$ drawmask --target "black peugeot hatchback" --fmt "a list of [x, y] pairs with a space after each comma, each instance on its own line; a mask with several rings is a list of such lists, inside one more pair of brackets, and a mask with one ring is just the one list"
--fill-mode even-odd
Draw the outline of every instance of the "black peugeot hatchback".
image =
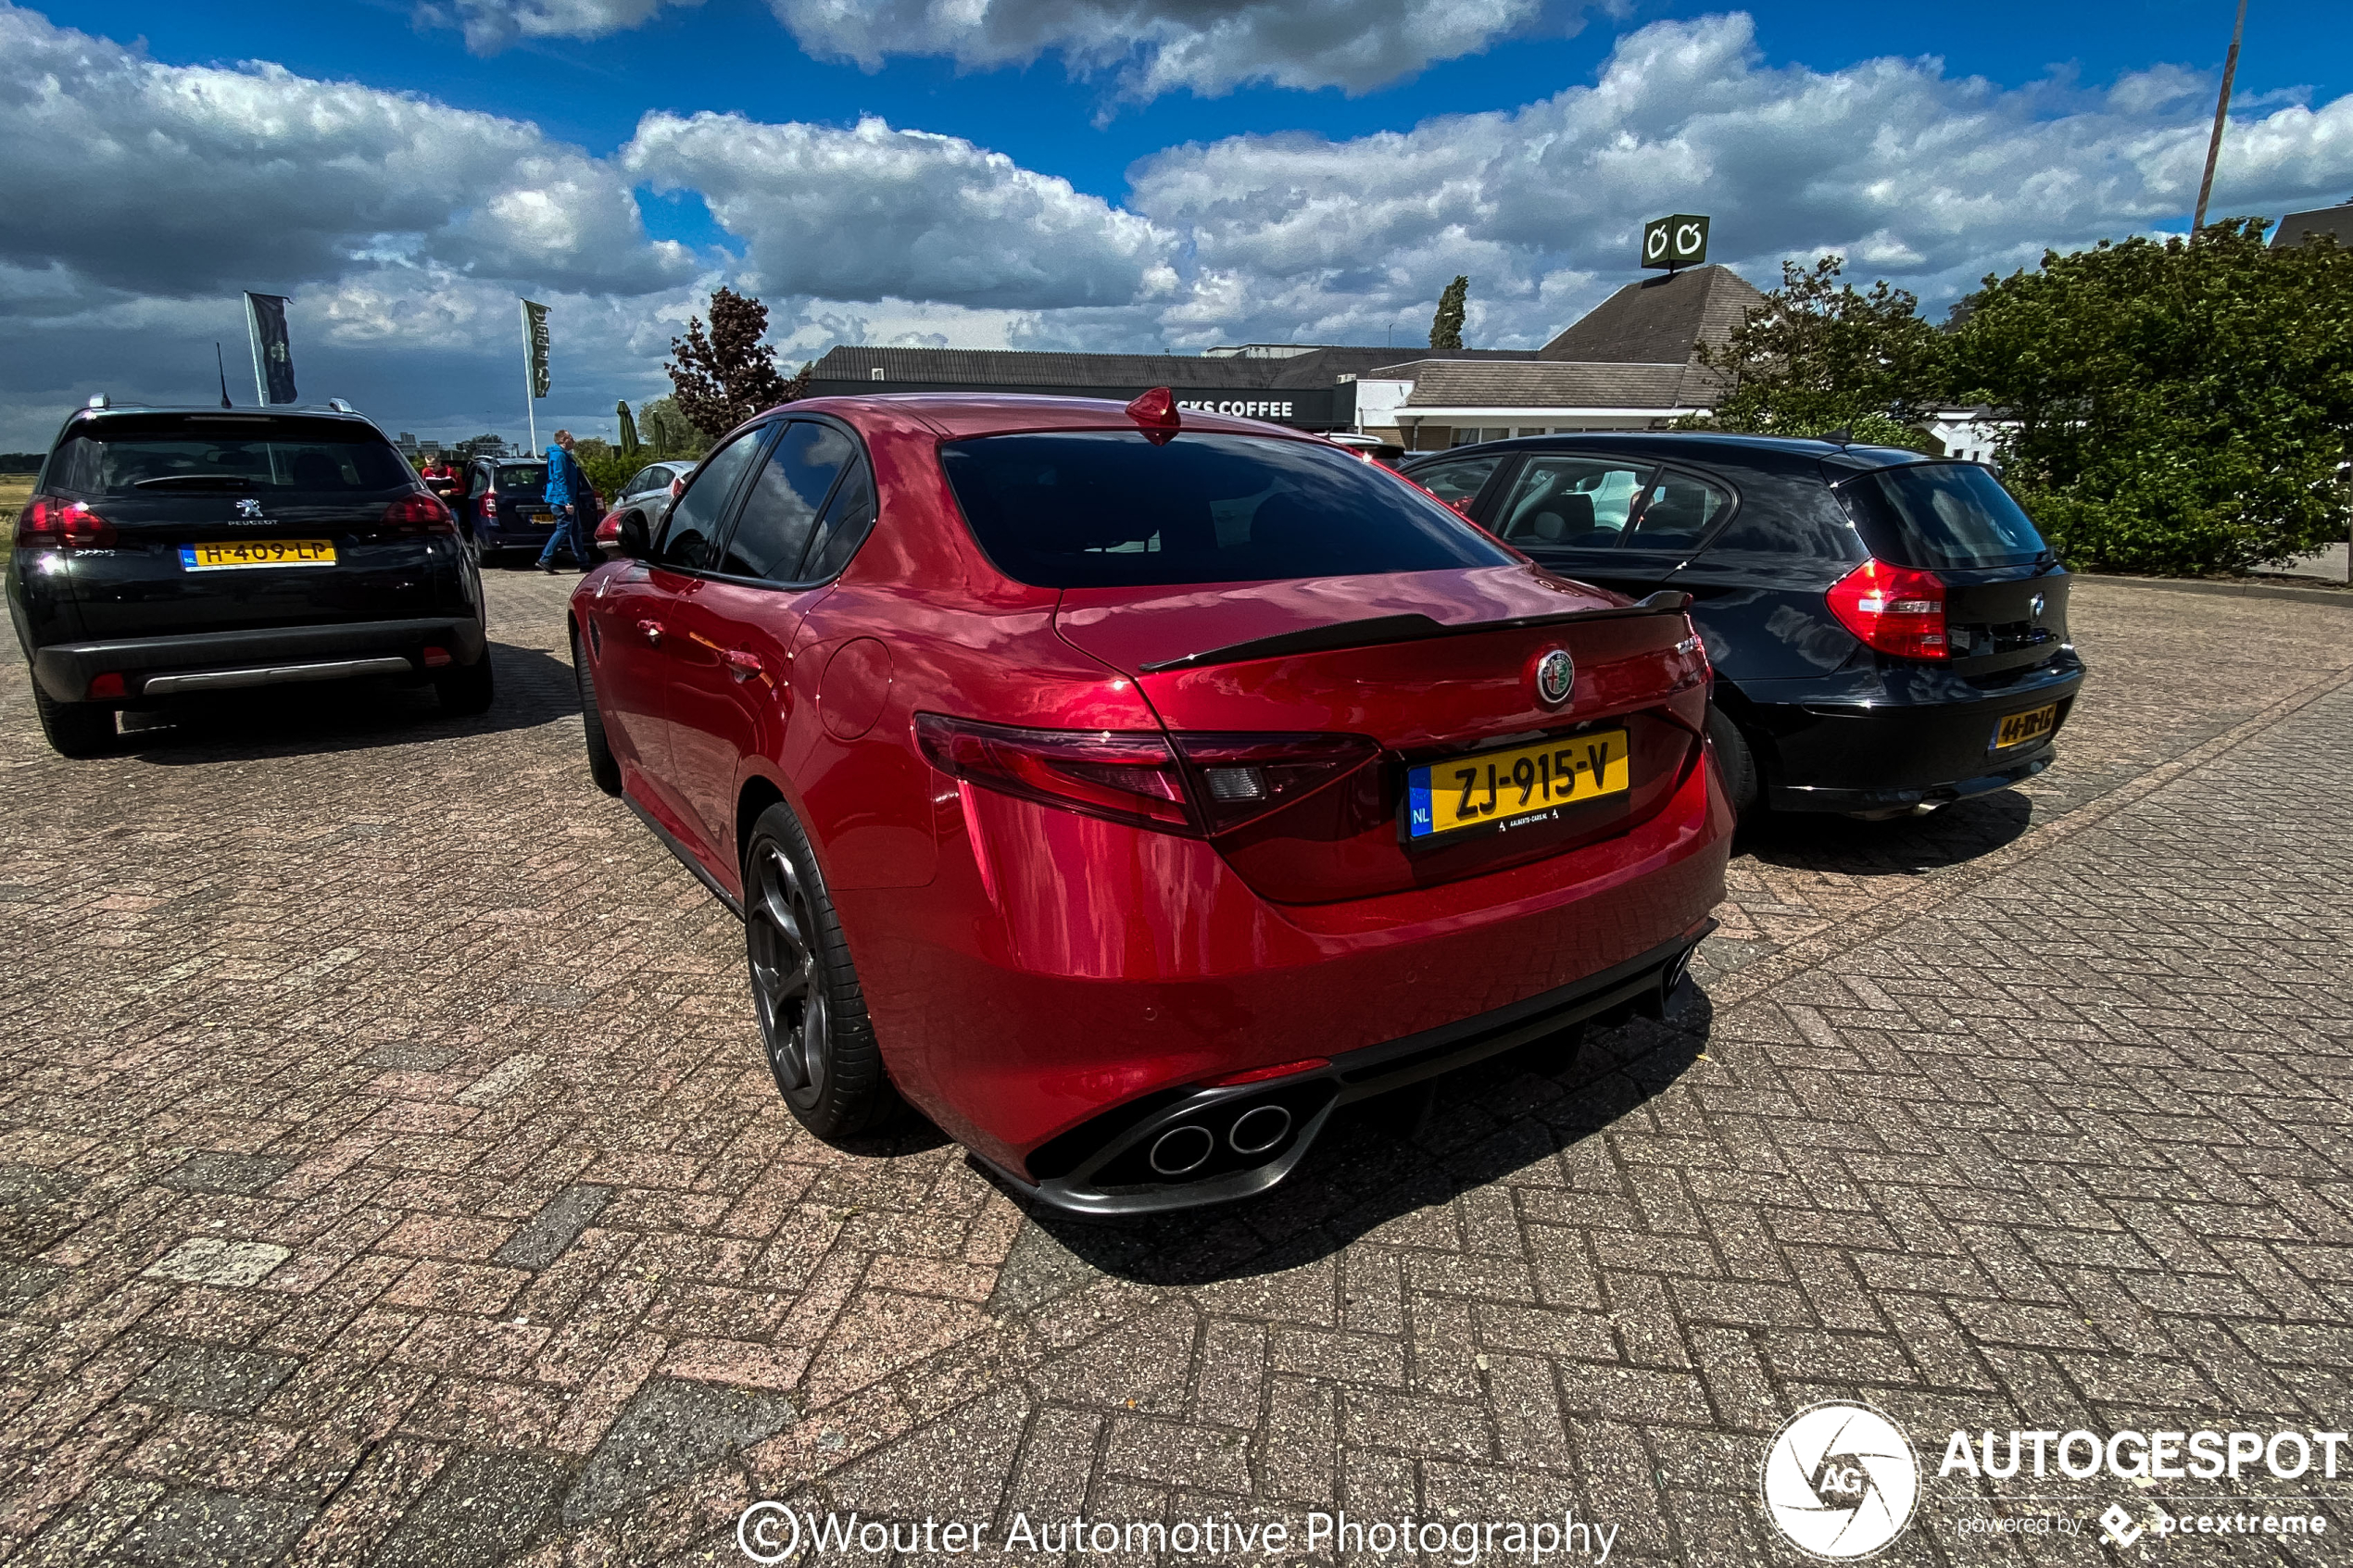
[[1916, 814], [2027, 778], [2046, 768], [2084, 676], [2065, 621], [2069, 574], [1990, 468], [1891, 448], [1700, 433], [1597, 433], [1493, 442], [1416, 458], [1402, 466], [1409, 476], [1554, 572], [1638, 597], [1664, 589], [1686, 592], [1717, 675], [1709, 727], [1737, 810], [1833, 811], [1869, 819]]
[[5, 583], [12, 621], [31, 668], [37, 715], [51, 746], [66, 756], [92, 755], [112, 741], [116, 712], [225, 688], [384, 676], [433, 683], [446, 709], [479, 713], [493, 698], [480, 580], [449, 512], [372, 422], [345, 408], [259, 410], [107, 407], [102, 397], [67, 420], [19, 518]]

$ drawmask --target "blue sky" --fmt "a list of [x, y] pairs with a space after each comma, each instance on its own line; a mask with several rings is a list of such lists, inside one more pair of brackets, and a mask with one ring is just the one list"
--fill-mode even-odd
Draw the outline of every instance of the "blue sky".
[[[1539, 0], [434, 0], [193, 6], [129, 0], [14, 9], [0, 2], [0, 43], [27, 63], [0, 127], [19, 152], [0, 184], [14, 221], [0, 240], [0, 445], [37, 445], [94, 376], [148, 395], [195, 395], [190, 365], [239, 338], [237, 288], [290, 293], [306, 395], [338, 390], [403, 428], [452, 436], [500, 421], [517, 293], [556, 306], [558, 419], [610, 421], [612, 398], [651, 395], [667, 340], [719, 281], [759, 290], [788, 360], [843, 340], [1192, 351], [1216, 341], [1418, 339], [1446, 277], [1473, 276], [1472, 342], [1537, 343], [1630, 277], [1629, 234], [1655, 211], [1712, 212], [1718, 257], [1768, 283], [1782, 257], [1838, 248], [1860, 276], [1889, 275], [1940, 309], [1982, 274], [2104, 236], [2183, 226], [2232, 14], [2227, 0], [2101, 5], [1568, 5]], [[2265, 213], [2353, 197], [2353, 6], [2255, 0], [2215, 211]]]

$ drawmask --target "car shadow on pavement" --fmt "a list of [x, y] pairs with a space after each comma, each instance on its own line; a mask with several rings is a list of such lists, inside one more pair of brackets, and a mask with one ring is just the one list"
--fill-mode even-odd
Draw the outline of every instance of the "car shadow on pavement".
[[[1026, 1202], [1030, 1221], [1000, 1273], [990, 1307], [1027, 1310], [1081, 1286], [1097, 1272], [1155, 1286], [1191, 1286], [1272, 1274], [1316, 1263], [1382, 1226], [1447, 1204], [1466, 1191], [1500, 1182], [1558, 1188], [1573, 1185], [1558, 1157], [1623, 1119], [1680, 1079], [1705, 1053], [1714, 1011], [1705, 993], [1687, 982], [1664, 1021], [1638, 1019], [1619, 1026], [1571, 1028], [1428, 1083], [1342, 1109], [1287, 1180], [1265, 1197], [1220, 1208], [1114, 1222], [1079, 1218]], [[1452, 1234], [1453, 1220], [1441, 1214], [1430, 1222]]]
[[182, 700], [157, 711], [124, 714], [116, 752], [166, 767], [339, 751], [458, 734], [482, 734], [528, 728], [580, 711], [571, 664], [542, 651], [495, 642], [490, 645], [497, 693], [488, 712], [457, 717], [445, 713], [432, 687], [378, 681], [245, 688]]
[[1929, 816], [1867, 822], [1829, 814], [1778, 815], [1743, 830], [1737, 850], [1776, 867], [1854, 876], [1920, 875], [1973, 859], [2013, 842], [2032, 825], [2033, 801], [2017, 789], [2003, 789], [1957, 802]]

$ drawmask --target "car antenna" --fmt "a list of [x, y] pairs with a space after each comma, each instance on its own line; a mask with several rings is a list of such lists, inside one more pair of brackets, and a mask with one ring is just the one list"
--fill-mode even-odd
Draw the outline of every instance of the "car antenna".
[[1826, 433], [1820, 439], [1843, 448], [1852, 445], [1854, 437], [1850, 428], [1842, 426]]
[[217, 368], [220, 373], [220, 407], [225, 409], [233, 408], [226, 384], [225, 376], [225, 362], [221, 357], [221, 345], [217, 340], [216, 345]]

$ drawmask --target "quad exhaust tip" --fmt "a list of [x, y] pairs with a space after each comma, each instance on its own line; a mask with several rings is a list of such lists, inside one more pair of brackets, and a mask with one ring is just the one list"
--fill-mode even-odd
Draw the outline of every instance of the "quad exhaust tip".
[[1150, 1149], [1149, 1161], [1153, 1171], [1164, 1177], [1180, 1177], [1199, 1169], [1215, 1151], [1217, 1139], [1207, 1129], [1192, 1123], [1184, 1123], [1165, 1131], [1155, 1139]]
[[1237, 1153], [1247, 1157], [1267, 1152], [1275, 1148], [1290, 1133], [1292, 1123], [1291, 1112], [1281, 1104], [1263, 1103], [1246, 1110], [1237, 1117], [1227, 1134], [1228, 1146]]

